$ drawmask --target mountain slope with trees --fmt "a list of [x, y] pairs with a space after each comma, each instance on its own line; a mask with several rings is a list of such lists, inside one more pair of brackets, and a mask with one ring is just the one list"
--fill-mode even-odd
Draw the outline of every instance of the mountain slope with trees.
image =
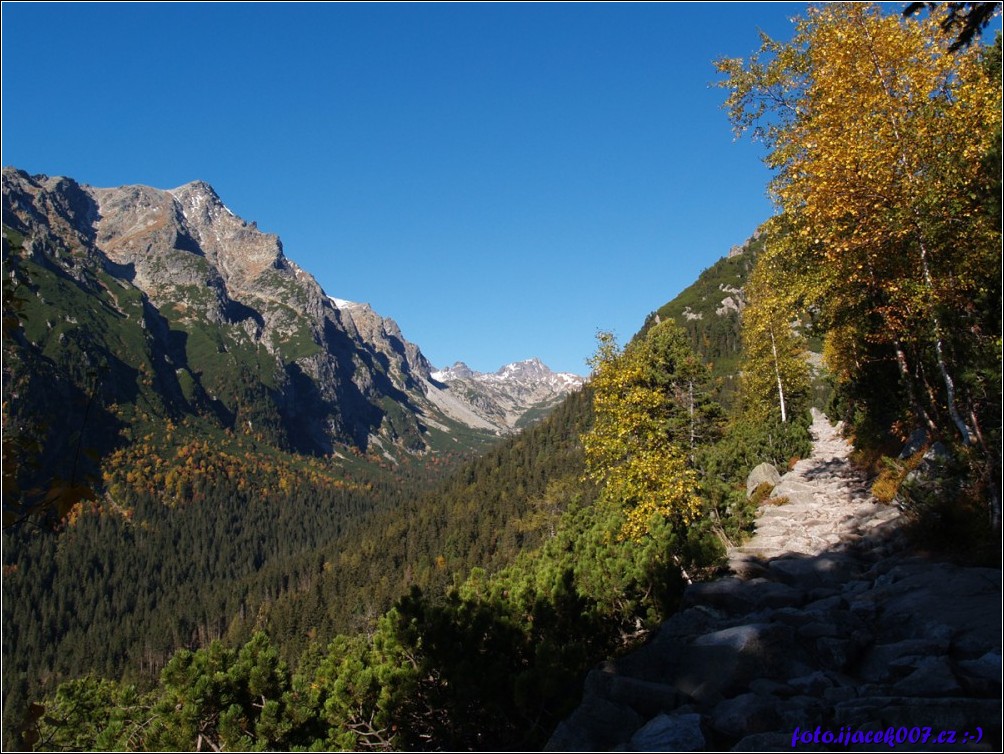
[[[747, 534], [755, 501], [744, 488], [748, 471], [765, 460], [782, 469], [807, 452], [811, 387], [807, 335], [824, 338], [824, 356], [835, 383], [834, 411], [844, 419], [863, 462], [881, 458], [919, 427], [926, 432], [915, 461], [938, 439], [944, 451], [932, 494], [906, 481], [907, 462], [892, 457], [876, 464], [896, 472], [884, 478], [912, 517], [932, 516], [943, 538], [959, 536], [973, 556], [1000, 542], [996, 482], [1000, 463], [1000, 47], [954, 50], [939, 17], [905, 20], [864, 4], [836, 4], [811, 10], [788, 45], [767, 40], [753, 59], [721, 61], [735, 124], [767, 139], [779, 213], [764, 229], [753, 268], [744, 269], [737, 389], [724, 409], [715, 400], [714, 376], [693, 345], [733, 349], [701, 334], [698, 318], [674, 322], [696, 303], [668, 307], [624, 347], [601, 335], [591, 387], [565, 402], [550, 419], [464, 466], [437, 488], [397, 507], [373, 507], [347, 538], [301, 554], [299, 571], [274, 572], [281, 587], [253, 616], [238, 614], [220, 639], [199, 635], [169, 658], [153, 684], [100, 669], [37, 693], [6, 735], [17, 745], [73, 749], [428, 749], [539, 748], [576, 701], [587, 668], [642, 641], [677, 608], [685, 582], [717, 573], [725, 547]], [[371, 591], [368, 607], [337, 586], [357, 578], [355, 595]], [[98, 584], [101, 562], [92, 557], [90, 571]], [[226, 461], [206, 456], [208, 468]]]
[[[520, 375], [521, 400], [508, 406], [507, 422], [499, 427], [476, 415], [464, 394], [432, 379], [433, 368], [415, 344], [407, 342], [396, 323], [366, 306], [328, 297], [313, 277], [285, 256], [280, 239], [233, 215], [209, 185], [198, 181], [167, 191], [137, 185], [106, 189], [3, 168], [4, 240], [5, 392], [9, 449], [5, 490], [34, 488], [28, 461], [53, 469], [73, 486], [98, 469], [78, 449], [86, 448], [99, 459], [170, 422], [196, 427], [194, 434], [224, 430], [278, 450], [321, 457], [359, 452], [399, 458], [484, 448], [527, 413], [539, 419], [562, 395], [578, 386], [575, 380], [554, 382], [542, 364], [538, 373]], [[16, 495], [5, 496], [5, 526], [25, 512], [13, 506]]]

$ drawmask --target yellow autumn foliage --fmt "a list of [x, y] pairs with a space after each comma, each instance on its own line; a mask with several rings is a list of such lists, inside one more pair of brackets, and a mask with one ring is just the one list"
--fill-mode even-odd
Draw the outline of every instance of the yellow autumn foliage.
[[[995, 388], [985, 379], [969, 388], [962, 380], [967, 367], [959, 355], [987, 353], [993, 335], [973, 301], [997, 299], [1001, 275], [999, 211], [989, 199], [995, 188], [988, 160], [999, 153], [1002, 108], [1000, 78], [987, 64], [987, 52], [979, 43], [954, 53], [950, 48], [954, 40], [941, 29], [945, 9], [935, 7], [927, 18], [906, 18], [868, 3], [829, 3], [810, 8], [804, 18], [796, 19], [793, 39], [785, 44], [762, 36], [760, 49], [748, 58], [716, 61], [730, 92], [725, 104], [737, 134], [749, 131], [768, 146], [767, 163], [775, 172], [769, 189], [780, 213], [770, 223], [777, 231], [758, 261], [774, 284], [764, 288], [768, 304], [790, 319], [800, 310], [813, 312], [817, 324], [827, 333], [826, 359], [841, 387], [876, 379], [875, 363], [888, 363], [898, 372], [900, 401], [929, 426], [954, 431], [964, 444], [971, 444], [981, 396]], [[769, 324], [774, 311], [760, 317]]]
[[592, 361], [595, 417], [594, 427], [584, 438], [588, 477], [601, 486], [601, 504], [611, 505], [622, 511], [624, 519], [620, 537], [638, 541], [647, 535], [655, 521], [664, 520], [685, 527], [695, 520], [701, 508], [696, 472], [688, 466], [686, 449], [671, 432], [673, 412], [681, 410], [674, 400], [672, 368], [679, 362], [685, 345], [682, 339], [669, 330], [676, 325], [666, 322], [656, 326], [642, 339], [621, 351], [609, 334], [601, 334], [598, 352]]

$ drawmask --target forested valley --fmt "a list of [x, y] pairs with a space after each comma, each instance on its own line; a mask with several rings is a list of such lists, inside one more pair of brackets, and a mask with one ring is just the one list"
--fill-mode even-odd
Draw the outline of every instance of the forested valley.
[[[7, 405], [33, 374], [24, 351], [22, 294], [33, 282], [4, 276], [4, 748], [32, 750], [539, 750], [578, 699], [587, 669], [640, 643], [677, 608], [684, 584], [721, 573], [726, 549], [750, 534], [758, 498], [747, 496], [746, 475], [763, 461], [783, 469], [809, 451], [810, 405], [842, 421], [879, 499], [900, 505], [913, 518], [917, 540], [965, 561], [1000, 566], [1001, 394], [1001, 40], [961, 44], [943, 9], [913, 19], [864, 4], [833, 4], [807, 11], [789, 43], [767, 39], [750, 58], [719, 60], [728, 114], [737, 131], [763, 141], [776, 178], [769, 188], [778, 209], [740, 252], [720, 261], [672, 301], [653, 312], [628, 343], [600, 333], [589, 383], [538, 423], [478, 454], [428, 454], [392, 463], [376, 455], [316, 456], [200, 420], [139, 424], [127, 442], [101, 449], [66, 481], [38, 474], [38, 459], [82, 455], [79, 438], [64, 437], [56, 451], [8, 428]], [[935, 441], [944, 448], [943, 478], [935, 498], [912, 486], [906, 476]], [[5, 267], [22, 242], [4, 226]], [[905, 440], [923, 435], [915, 456], [896, 458]], [[45, 504], [30, 510], [7, 496], [32, 493]], [[77, 392], [92, 396], [82, 367]]]

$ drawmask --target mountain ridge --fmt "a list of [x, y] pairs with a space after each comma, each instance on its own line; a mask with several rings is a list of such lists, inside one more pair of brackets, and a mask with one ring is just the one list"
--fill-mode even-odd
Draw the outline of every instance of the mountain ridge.
[[431, 373], [434, 383], [443, 384], [453, 393], [469, 404], [473, 411], [504, 433], [525, 426], [527, 416], [531, 420], [539, 418], [540, 412], [552, 408], [570, 392], [581, 388], [586, 383], [582, 377], [567, 372], [555, 373], [536, 357], [504, 365], [493, 373], [477, 372], [460, 360], [452, 366]]
[[[156, 385], [146, 386], [147, 398], [170, 414], [202, 413], [225, 425], [254, 433], [266, 426], [271, 443], [305, 452], [325, 455], [342, 443], [391, 455], [480, 446], [513, 427], [484, 419], [466, 403], [466, 395], [432, 379], [433, 368], [417, 346], [405, 338], [396, 322], [367, 306], [328, 296], [313, 276], [286, 256], [279, 235], [264, 232], [229, 209], [211, 185], [199, 179], [168, 190], [136, 185], [99, 189], [63, 176], [34, 176], [7, 166], [3, 170], [5, 257], [39, 278], [26, 306], [50, 326], [48, 333], [35, 326], [21, 346], [44, 352], [56, 320], [66, 320], [56, 338], [68, 338], [71, 314], [58, 311], [67, 294], [47, 296], [40, 289], [57, 287], [53, 276], [74, 281], [77, 303], [95, 307], [90, 327], [72, 333], [86, 362], [99, 351], [110, 361], [124, 354], [127, 369], [154, 373]], [[116, 405], [134, 405], [137, 389], [129, 388], [126, 395], [101, 396]], [[6, 238], [8, 227], [21, 238], [19, 247]], [[522, 409], [542, 414], [547, 407], [531, 404]], [[122, 340], [132, 341], [138, 354], [122, 347]], [[122, 309], [121, 300], [133, 301], [135, 311]]]

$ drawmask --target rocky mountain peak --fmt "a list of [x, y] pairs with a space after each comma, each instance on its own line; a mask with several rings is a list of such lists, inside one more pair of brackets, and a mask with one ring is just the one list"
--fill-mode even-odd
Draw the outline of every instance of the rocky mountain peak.
[[538, 379], [545, 378], [555, 373], [548, 367], [537, 357], [532, 358], [506, 365], [497, 371], [496, 375], [504, 378], [515, 379]]
[[568, 394], [580, 388], [584, 382], [583, 378], [569, 373], [555, 373], [538, 358], [533, 358], [505, 365], [493, 373], [477, 372], [462, 362], [456, 362], [452, 367], [432, 372], [432, 379], [445, 386], [450, 397], [463, 404], [466, 411], [479, 417], [498, 432], [508, 432], [525, 425], [528, 416], [533, 417], [553, 406]]
[[388, 374], [395, 385], [402, 390], [414, 389], [420, 380], [429, 378], [433, 369], [418, 346], [408, 341], [403, 335], [397, 322], [391, 318], [380, 315], [368, 304], [354, 302], [329, 296], [329, 300], [337, 310], [344, 326], [355, 333], [371, 352], [387, 365]]
[[[4, 253], [47, 262], [35, 272], [40, 287], [54, 285], [59, 275], [79, 283], [71, 313], [67, 297], [37, 296], [34, 320], [75, 327], [83, 312], [102, 326], [74, 331], [90, 354], [105, 353], [139, 374], [156, 373], [155, 386], [145, 385], [147, 402], [161, 402], [177, 413], [209, 417], [234, 430], [267, 433], [282, 446], [327, 453], [343, 442], [393, 455], [393, 447], [418, 452], [472, 441], [468, 428], [495, 434], [512, 431], [529, 411], [529, 419], [540, 417], [574, 386], [554, 383], [554, 375], [537, 358], [504, 367], [495, 375], [481, 375], [460, 362], [437, 376], [417, 345], [407, 341], [396, 322], [375, 312], [371, 306], [328, 296], [313, 277], [285, 258], [279, 238], [236, 216], [206, 181], [192, 181], [169, 191], [136, 184], [105, 189], [7, 168], [3, 172], [4, 223], [18, 233], [17, 250], [5, 238]], [[66, 333], [52, 325], [39, 331], [29, 346], [43, 350], [48, 340], [66, 341]], [[114, 401], [129, 405], [137, 399], [130, 381]], [[135, 353], [123, 349], [123, 343], [143, 343]], [[463, 426], [462, 439], [451, 435]]]
[[222, 205], [222, 201], [213, 187], [208, 183], [202, 180], [197, 179], [171, 190], [167, 191], [176, 197], [188, 196], [189, 195], [202, 197], [217, 204]]
[[435, 371], [432, 375], [434, 379], [445, 382], [456, 380], [472, 379], [481, 374], [471, 369], [467, 364], [461, 361], [457, 361], [451, 366], [444, 369]]
[[[3, 167], [3, 205], [17, 211], [4, 211], [4, 222], [28, 237], [29, 248], [36, 240], [41, 246], [62, 247], [66, 250], [87, 245], [93, 237], [93, 223], [97, 215], [96, 207], [86, 188], [69, 178], [61, 176], [30, 175], [26, 172], [12, 167]], [[36, 235], [35, 231], [43, 231]]]
[[215, 253], [226, 273], [231, 273], [238, 283], [247, 284], [269, 268], [282, 269], [286, 264], [281, 242], [277, 235], [260, 231], [255, 223], [249, 223], [236, 215], [225, 205], [211, 186], [203, 181], [194, 181], [167, 192], [177, 202], [186, 224], [194, 233], [203, 248], [210, 253]]

